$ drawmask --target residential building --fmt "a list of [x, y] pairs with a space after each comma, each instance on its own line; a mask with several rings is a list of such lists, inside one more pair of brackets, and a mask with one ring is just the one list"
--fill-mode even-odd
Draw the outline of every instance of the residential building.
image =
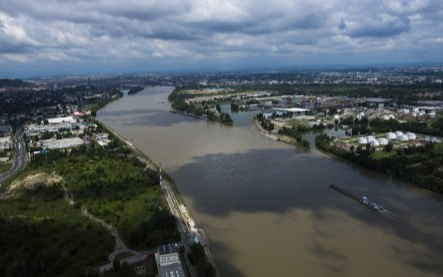
[[10, 125], [0, 125], [0, 135], [5, 135], [3, 134], [11, 133], [12, 131], [12, 126]]
[[7, 150], [11, 149], [13, 144], [12, 145], [11, 137], [0, 137], [0, 150]]

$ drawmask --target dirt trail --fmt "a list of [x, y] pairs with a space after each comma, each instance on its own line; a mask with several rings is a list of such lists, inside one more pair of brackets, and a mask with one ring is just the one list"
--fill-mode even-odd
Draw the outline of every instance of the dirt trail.
[[[20, 192], [19, 188], [32, 189], [36, 188], [39, 186], [50, 186], [57, 183], [60, 183], [64, 191], [64, 198], [72, 207], [75, 203], [73, 195], [62, 182], [63, 178], [53, 172], [52, 174], [40, 173], [29, 175], [22, 179], [16, 180], [6, 189], [5, 193], [1, 195], [1, 198], [8, 198], [17, 196]], [[115, 240], [115, 244], [114, 251], [108, 255], [108, 259], [109, 263], [100, 267], [101, 272], [103, 271], [112, 269], [112, 263], [116, 256], [121, 253], [131, 253], [135, 256], [139, 256], [146, 255], [146, 253], [133, 250], [128, 248], [119, 236], [117, 229], [112, 225], [107, 223], [103, 220], [89, 213], [86, 207], [82, 206], [81, 209], [81, 214], [89, 219], [98, 223], [105, 227], [114, 238]]]
[[[126, 246], [119, 236], [117, 229], [112, 225], [107, 223], [103, 220], [89, 213], [87, 209], [83, 205], [81, 208], [81, 214], [89, 219], [98, 223], [105, 227], [115, 239], [115, 244], [114, 251], [108, 255], [108, 259], [111, 264], [117, 254], [122, 253], [131, 253], [135, 255], [141, 254], [141, 253], [130, 249]], [[75, 204], [72, 193], [71, 194], [64, 184], [61, 184], [64, 190], [64, 194], [65, 198], [71, 206]]]

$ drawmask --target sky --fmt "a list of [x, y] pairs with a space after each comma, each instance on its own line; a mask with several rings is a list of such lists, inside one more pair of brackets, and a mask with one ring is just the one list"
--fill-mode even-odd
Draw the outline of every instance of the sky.
[[405, 63], [443, 63], [443, 0], [178, 0], [0, 0], [0, 77], [104, 74], [164, 72], [174, 72], [208, 70], [271, 69], [311, 66]]

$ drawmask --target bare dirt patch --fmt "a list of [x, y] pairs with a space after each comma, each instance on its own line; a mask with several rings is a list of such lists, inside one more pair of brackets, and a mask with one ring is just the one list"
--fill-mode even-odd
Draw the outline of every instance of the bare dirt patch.
[[13, 196], [17, 192], [19, 188], [23, 188], [31, 190], [39, 186], [50, 186], [54, 184], [62, 181], [62, 177], [54, 173], [50, 174], [44, 173], [36, 173], [38, 174], [29, 175], [19, 180], [13, 181], [11, 185], [6, 189], [5, 195], [6, 197]]

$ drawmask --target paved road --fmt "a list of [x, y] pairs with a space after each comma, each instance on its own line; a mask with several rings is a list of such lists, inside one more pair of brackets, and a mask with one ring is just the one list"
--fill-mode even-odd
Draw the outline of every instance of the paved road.
[[[191, 276], [197, 276], [196, 270], [191, 264], [189, 260], [187, 254], [191, 252], [189, 245], [193, 244], [193, 236], [196, 231], [195, 226], [191, 227], [194, 223], [194, 222], [188, 213], [185, 216], [180, 209], [180, 203], [177, 198], [175, 194], [169, 181], [163, 178], [162, 175], [161, 168], [160, 170], [161, 176], [160, 180], [160, 184], [162, 188], [168, 204], [170, 208], [172, 214], [176, 217], [178, 224], [178, 228], [181, 234], [181, 243], [185, 248], [185, 255], [186, 263], [191, 274]], [[220, 277], [221, 276], [209, 251], [208, 247], [206, 238], [204, 238], [206, 242], [203, 243], [206, 254], [209, 260], [212, 264], [216, 272], [216, 276]], [[199, 238], [204, 239], [202, 237]]]
[[25, 168], [26, 164], [27, 154], [25, 142], [23, 136], [23, 130], [20, 128], [18, 128], [15, 134], [15, 150], [16, 150], [14, 159], [13, 164], [9, 171], [3, 174], [0, 174], [0, 183], [1, 183], [14, 176], [19, 172]]

